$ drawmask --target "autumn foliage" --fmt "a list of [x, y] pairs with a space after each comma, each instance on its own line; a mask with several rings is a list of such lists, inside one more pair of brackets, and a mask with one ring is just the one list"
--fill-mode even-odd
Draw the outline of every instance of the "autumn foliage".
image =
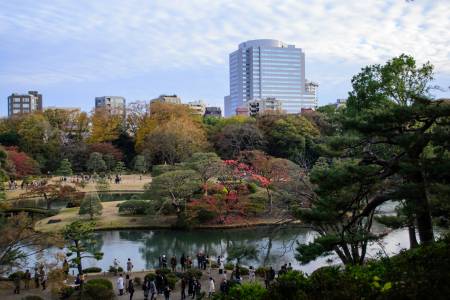
[[39, 167], [38, 163], [26, 154], [26, 153], [19, 151], [17, 147], [6, 147], [7, 157], [7, 167], [9, 167], [9, 172], [14, 176], [21, 178], [25, 176], [39, 174]]

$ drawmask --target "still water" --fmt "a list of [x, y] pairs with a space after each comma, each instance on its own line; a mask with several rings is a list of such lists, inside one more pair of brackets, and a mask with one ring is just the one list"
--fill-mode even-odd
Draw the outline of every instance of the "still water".
[[[282, 264], [291, 262], [294, 268], [310, 273], [321, 266], [340, 263], [336, 257], [331, 256], [332, 261], [322, 258], [305, 265], [299, 265], [295, 258], [295, 250], [297, 243], [305, 244], [311, 241], [316, 234], [308, 228], [297, 226], [279, 226], [275, 227], [258, 227], [242, 229], [181, 231], [173, 230], [119, 230], [105, 231], [96, 233], [97, 243], [94, 250], [99, 250], [104, 253], [103, 259], [99, 261], [88, 259], [83, 260], [83, 268], [94, 266], [100, 267], [106, 272], [116, 257], [123, 268], [128, 258], [132, 260], [136, 271], [158, 267], [158, 257], [163, 254], [169, 257], [176, 255], [178, 259], [183, 253], [192, 257], [196, 264], [195, 256], [197, 252], [201, 251], [215, 258], [218, 254], [227, 257], [227, 248], [233, 243], [238, 244], [254, 245], [258, 250], [258, 259], [251, 261], [242, 261], [243, 264], [256, 266], [265, 265], [271, 265], [278, 269]], [[407, 248], [409, 244], [407, 230], [396, 230], [387, 235], [380, 244], [374, 244], [369, 247], [368, 257], [374, 256], [381, 251], [389, 255], [397, 253], [403, 248]], [[51, 249], [45, 255], [45, 260], [50, 260], [60, 249]], [[383, 230], [382, 226], [375, 226], [377, 230]]]

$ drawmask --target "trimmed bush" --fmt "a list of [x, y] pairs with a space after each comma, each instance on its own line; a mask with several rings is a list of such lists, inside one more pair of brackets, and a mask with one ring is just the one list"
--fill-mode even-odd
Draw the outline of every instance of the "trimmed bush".
[[124, 271], [123, 268], [119, 266], [118, 268], [113, 267], [115, 266], [110, 266], [108, 272], [113, 273], [119, 273]]
[[200, 279], [202, 276], [202, 271], [201, 271], [197, 269], [189, 269], [183, 273], [182, 274], [183, 277], [188, 278], [194, 278]]
[[156, 165], [152, 167], [152, 169], [151, 173], [153, 177], [155, 177], [167, 172], [179, 170], [184, 169], [185, 167], [179, 164], [175, 165], [171, 165], [167, 164], [169, 165]]
[[102, 300], [109, 300], [114, 299], [113, 285], [112, 284], [109, 280], [100, 278], [98, 279], [92, 279], [87, 282], [84, 286], [83, 297], [83, 299]]
[[17, 271], [13, 273], [8, 276], [9, 281], [10, 280], [13, 280], [18, 277], [21, 279], [23, 279], [25, 274], [25, 273], [21, 271]]
[[123, 214], [132, 215], [145, 215], [148, 208], [150, 204], [150, 201], [140, 200], [128, 200], [124, 202], [119, 204], [118, 205], [119, 209], [119, 213]]
[[102, 269], [98, 267], [88, 267], [90, 268], [83, 269], [83, 273], [98, 273], [102, 271]]
[[208, 210], [201, 208], [197, 213], [197, 218], [200, 223], [206, 223], [215, 219], [218, 215], [216, 212]]
[[233, 270], [234, 268], [234, 264], [232, 263], [227, 263], [224, 265], [226, 271], [227, 270]]
[[265, 267], [258, 267], [255, 271], [255, 275], [259, 276], [263, 278], [265, 277], [265, 272], [269, 270], [269, 268]]
[[[237, 284], [230, 288], [228, 298], [226, 299], [252, 300], [264, 299], [267, 295], [267, 291], [261, 284], [257, 283], [245, 283], [241, 285]], [[271, 299], [273, 298], [268, 298]]]
[[242, 276], [246, 276], [249, 275], [249, 269], [245, 267], [240, 266], [239, 269], [240, 267], [240, 273]]
[[154, 273], [149, 273], [147, 274], [146, 274], [144, 278], [148, 279], [150, 281], [155, 280], [156, 276], [156, 274]]
[[142, 285], [142, 281], [141, 277], [135, 277], [133, 280], [133, 281], [135, 285], [135, 287], [138, 287]]

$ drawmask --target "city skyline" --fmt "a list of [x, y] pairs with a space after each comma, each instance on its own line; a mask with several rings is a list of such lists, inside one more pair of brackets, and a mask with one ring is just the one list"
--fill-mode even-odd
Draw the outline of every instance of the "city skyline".
[[[436, 67], [436, 85], [447, 88], [450, 84], [450, 38], [448, 34], [450, 7], [447, 1], [363, 1], [351, 1], [345, 4], [333, 1], [308, 2], [290, 1], [261, 3], [254, 1], [239, 2], [219, 1], [212, 3], [201, 1], [187, 1], [176, 5], [166, 2], [137, 0], [133, 1], [59, 1], [9, 1], [0, 4], [0, 34], [5, 42], [0, 50], [0, 116], [7, 116], [7, 96], [14, 92], [25, 93], [30, 90], [37, 90], [43, 94], [44, 106], [79, 106], [85, 111], [92, 110], [95, 97], [103, 95], [121, 95], [131, 102], [141, 99], [150, 99], [161, 94], [177, 94], [185, 101], [205, 100], [209, 105], [223, 107], [223, 96], [228, 94], [228, 55], [243, 41], [255, 39], [277, 39], [301, 48], [307, 53], [306, 77], [319, 83], [319, 106], [345, 97], [350, 89], [351, 76], [368, 64], [381, 63], [401, 53], [412, 54], [420, 64], [428, 60]], [[448, 92], [435, 92], [437, 97], [448, 96]]]

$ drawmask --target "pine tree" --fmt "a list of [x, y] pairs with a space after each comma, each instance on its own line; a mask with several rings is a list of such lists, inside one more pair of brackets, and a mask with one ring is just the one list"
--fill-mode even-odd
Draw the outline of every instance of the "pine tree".
[[96, 192], [92, 192], [94, 193], [87, 193], [81, 203], [79, 211], [79, 214], [82, 215], [88, 214], [89, 215], [91, 220], [93, 219], [95, 215], [101, 215], [102, 211], [102, 205], [98, 195]]
[[60, 163], [60, 165], [56, 172], [57, 175], [62, 176], [69, 176], [73, 175], [72, 166], [69, 160], [67, 159], [63, 159]]

